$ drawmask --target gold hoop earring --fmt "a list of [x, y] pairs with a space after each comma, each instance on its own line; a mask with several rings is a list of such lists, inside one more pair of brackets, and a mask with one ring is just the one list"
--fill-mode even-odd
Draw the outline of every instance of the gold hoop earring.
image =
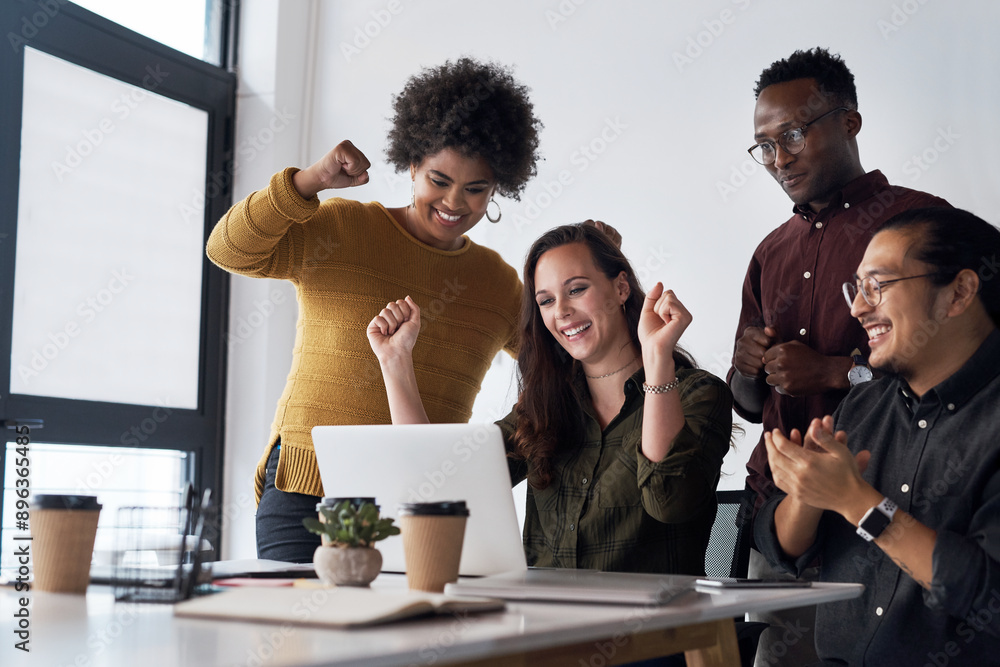
[[[497, 223], [501, 220], [502, 216], [502, 212], [499, 204], [493, 199], [492, 195], [488, 203], [486, 213], [486, 218], [492, 223]], [[496, 217], [491, 217], [489, 211], [489, 205], [491, 204], [495, 205], [497, 209]]]

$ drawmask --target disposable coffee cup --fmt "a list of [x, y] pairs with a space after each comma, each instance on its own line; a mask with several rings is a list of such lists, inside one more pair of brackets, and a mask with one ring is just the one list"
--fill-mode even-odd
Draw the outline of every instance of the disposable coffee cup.
[[469, 514], [465, 501], [445, 501], [428, 503], [407, 503], [399, 506], [398, 516], [403, 542], [407, 581], [410, 589], [441, 593], [446, 583], [457, 581], [466, 524]]
[[35, 495], [30, 508], [30, 524], [34, 573], [33, 589], [41, 591], [67, 593], [85, 593], [89, 582], [90, 569], [101, 506], [95, 496], [63, 495]]

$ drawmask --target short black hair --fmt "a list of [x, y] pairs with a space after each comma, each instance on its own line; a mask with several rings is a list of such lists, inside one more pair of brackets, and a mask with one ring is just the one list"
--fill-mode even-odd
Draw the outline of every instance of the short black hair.
[[427, 68], [410, 78], [401, 92], [394, 98], [392, 128], [388, 136], [387, 156], [390, 163], [401, 172], [446, 148], [451, 148], [468, 157], [482, 156], [492, 168], [499, 194], [518, 200], [527, 183], [537, 172], [539, 136], [542, 124], [534, 115], [528, 88], [516, 81], [507, 67], [494, 63], [483, 63], [467, 57], [432, 68]]
[[755, 99], [759, 97], [760, 93], [769, 86], [799, 79], [810, 78], [815, 80], [820, 90], [834, 104], [856, 110], [858, 106], [857, 93], [854, 81], [854, 76], [838, 54], [831, 54], [828, 50], [821, 47], [816, 47], [805, 51], [797, 50], [788, 58], [776, 61], [763, 71], [756, 83], [755, 91]]
[[1000, 230], [972, 213], [961, 209], [948, 207], [926, 207], [910, 209], [894, 216], [881, 227], [880, 232], [890, 230], [913, 231], [920, 240], [909, 251], [910, 256], [934, 268], [935, 274], [931, 277], [932, 283], [941, 286], [949, 284], [962, 269], [969, 269], [977, 273], [980, 279], [980, 297], [986, 310], [996, 326], [1000, 326]]

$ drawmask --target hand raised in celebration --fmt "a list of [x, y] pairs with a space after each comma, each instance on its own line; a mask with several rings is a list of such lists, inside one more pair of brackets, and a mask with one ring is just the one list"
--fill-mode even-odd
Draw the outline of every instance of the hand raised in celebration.
[[638, 327], [638, 335], [648, 376], [658, 361], [671, 359], [678, 340], [692, 321], [692, 316], [676, 296], [672, 290], [664, 290], [663, 284], [658, 282], [647, 294], [643, 304]]
[[370, 344], [380, 363], [394, 358], [409, 358], [420, 331], [420, 310], [409, 295], [404, 298], [390, 303], [373, 318], [366, 331]]
[[311, 166], [294, 174], [293, 181], [296, 189], [303, 198], [309, 199], [324, 190], [361, 186], [369, 181], [368, 170], [371, 164], [364, 154], [348, 140], [344, 140]]

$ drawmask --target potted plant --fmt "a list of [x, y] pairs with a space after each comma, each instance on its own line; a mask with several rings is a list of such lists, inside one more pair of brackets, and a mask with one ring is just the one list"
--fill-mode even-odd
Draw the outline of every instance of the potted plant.
[[367, 586], [379, 574], [382, 564], [382, 555], [374, 546], [375, 542], [400, 533], [392, 518], [381, 518], [378, 506], [370, 502], [354, 502], [350, 499], [326, 499], [317, 508], [321, 519], [305, 518], [303, 523], [307, 530], [321, 536], [322, 543], [315, 551], [313, 561], [318, 576], [324, 583], [342, 586]]

